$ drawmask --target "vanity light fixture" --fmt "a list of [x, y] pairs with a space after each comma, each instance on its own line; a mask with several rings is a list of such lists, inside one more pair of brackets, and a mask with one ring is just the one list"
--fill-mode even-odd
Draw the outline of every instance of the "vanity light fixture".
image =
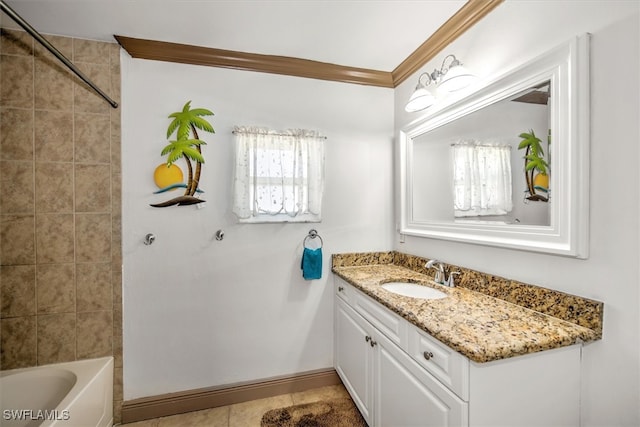
[[[436, 99], [431, 92], [427, 89], [430, 84], [437, 84], [439, 91], [452, 92], [465, 88], [475, 80], [476, 76], [469, 72], [453, 54], [445, 56], [440, 70], [436, 69], [431, 73], [423, 72], [419, 77], [417, 86], [410, 98], [405, 107], [405, 111], [410, 112], [416, 112], [427, 108], [434, 104]], [[452, 59], [450, 63], [446, 65], [448, 59]], [[426, 77], [426, 81], [422, 80]]]

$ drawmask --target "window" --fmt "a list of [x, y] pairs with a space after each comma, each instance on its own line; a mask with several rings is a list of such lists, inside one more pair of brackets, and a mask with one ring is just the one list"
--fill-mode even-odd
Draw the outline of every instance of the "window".
[[233, 213], [243, 222], [321, 222], [321, 206], [324, 182], [324, 137], [319, 136], [317, 132], [305, 130], [290, 130], [282, 132], [259, 128], [236, 127], [234, 130], [236, 159], [235, 164]]
[[510, 151], [510, 145], [500, 145], [482, 144], [474, 142], [465, 142], [452, 145], [453, 159], [454, 211], [454, 217], [460, 217], [494, 215], [505, 215], [513, 209]]

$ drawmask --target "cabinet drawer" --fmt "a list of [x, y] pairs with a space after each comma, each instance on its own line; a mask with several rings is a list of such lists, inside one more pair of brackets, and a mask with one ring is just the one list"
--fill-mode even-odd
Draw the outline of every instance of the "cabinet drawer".
[[345, 281], [335, 276], [334, 277], [335, 294], [343, 300], [352, 306], [353, 294], [355, 293], [355, 289]]
[[406, 349], [408, 338], [407, 334], [409, 325], [405, 320], [395, 313], [365, 295], [358, 292], [358, 296], [352, 300], [356, 302], [351, 302], [357, 312], [359, 313], [375, 327], [390, 339], [390, 340], [403, 349]]
[[409, 354], [415, 361], [438, 379], [464, 401], [468, 401], [469, 397], [469, 360], [465, 357], [451, 349], [412, 324], [408, 333], [409, 337]]

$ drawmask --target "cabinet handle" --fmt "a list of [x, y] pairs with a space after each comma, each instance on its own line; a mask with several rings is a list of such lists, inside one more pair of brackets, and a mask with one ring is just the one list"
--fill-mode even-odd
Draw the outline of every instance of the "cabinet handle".
[[344, 289], [344, 287], [340, 286], [338, 288], [339, 293], [340, 291], [341, 293]]
[[370, 336], [366, 336], [365, 339], [366, 343], [367, 342], [371, 341], [372, 338]]
[[372, 347], [373, 347], [377, 345], [377, 342], [372, 339], [371, 338], [370, 345]]
[[425, 351], [423, 354], [424, 358], [427, 360], [429, 360], [434, 357], [433, 353], [431, 352]]

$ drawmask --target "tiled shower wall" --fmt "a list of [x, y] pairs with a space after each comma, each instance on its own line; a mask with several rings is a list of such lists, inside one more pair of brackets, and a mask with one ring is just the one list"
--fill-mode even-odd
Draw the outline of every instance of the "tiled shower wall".
[[[58, 60], [23, 31], [2, 29], [0, 42], [0, 370], [113, 355], [115, 359], [114, 388], [114, 416], [118, 422], [122, 398], [121, 205], [120, 138], [120, 109], [114, 109], [65, 68]], [[119, 48], [118, 44], [52, 36], [44, 36], [103, 90], [119, 103], [120, 96]]]

